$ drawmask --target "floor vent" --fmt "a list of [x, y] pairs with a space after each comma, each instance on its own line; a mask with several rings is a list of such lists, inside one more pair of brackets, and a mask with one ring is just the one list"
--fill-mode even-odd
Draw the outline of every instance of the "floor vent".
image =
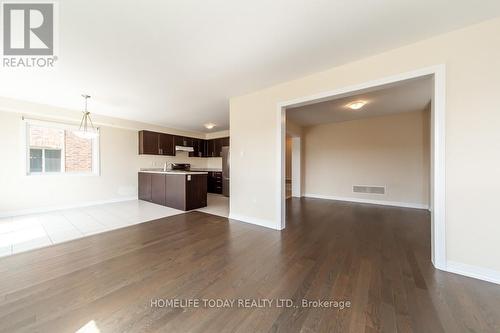
[[368, 186], [354, 185], [353, 188], [353, 192], [356, 193], [361, 193], [380, 194], [385, 194], [385, 187], [383, 186]]

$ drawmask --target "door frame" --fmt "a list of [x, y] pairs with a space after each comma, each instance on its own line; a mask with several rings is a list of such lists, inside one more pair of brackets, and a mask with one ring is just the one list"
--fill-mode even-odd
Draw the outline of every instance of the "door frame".
[[277, 117], [278, 121], [277, 132], [277, 142], [278, 160], [276, 172], [276, 197], [277, 203], [276, 212], [276, 229], [281, 230], [286, 227], [285, 157], [286, 131], [286, 107], [296, 107], [330, 100], [340, 96], [358, 91], [426, 76], [433, 76], [434, 84], [433, 99], [431, 109], [431, 152], [430, 201], [431, 223], [431, 261], [435, 267], [442, 270], [446, 269], [445, 215], [445, 144], [446, 68], [444, 64], [437, 65], [374, 80], [359, 84], [344, 87], [334, 90], [277, 103]]

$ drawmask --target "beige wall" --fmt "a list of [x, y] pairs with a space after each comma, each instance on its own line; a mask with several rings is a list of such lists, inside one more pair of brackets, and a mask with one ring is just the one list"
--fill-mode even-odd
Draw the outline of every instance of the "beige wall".
[[[336, 199], [352, 199], [384, 201], [393, 204], [411, 205], [417, 207], [429, 207], [430, 163], [430, 110], [425, 111], [401, 113], [387, 116], [342, 122], [323, 124], [304, 128], [305, 158], [304, 172], [305, 196], [322, 197]], [[363, 185], [386, 186], [386, 194], [375, 194], [353, 193], [352, 185]]]
[[[0, 168], [0, 216], [89, 203], [137, 197], [137, 172], [140, 168], [155, 167], [162, 167], [165, 162], [189, 162], [195, 167], [207, 167], [220, 168], [222, 163], [220, 158], [189, 158], [187, 152], [177, 152], [177, 156], [173, 157], [138, 155], [138, 129], [147, 129], [205, 138], [205, 134], [188, 132], [114, 118], [94, 116], [95, 122], [100, 126], [100, 175], [57, 175], [29, 176], [25, 175], [25, 150], [23, 134], [23, 115], [39, 119], [52, 119], [65, 122], [79, 121], [81, 113], [73, 111], [3, 99], [0, 98], [0, 153], [2, 162]], [[3, 112], [6, 108], [10, 112]]]
[[286, 119], [286, 131], [288, 136], [295, 137], [301, 137], [303, 128], [297, 124], [288, 119]]
[[500, 43], [496, 42], [500, 28], [499, 18], [367, 58], [299, 79], [230, 100], [230, 121], [232, 149], [231, 194], [230, 208], [231, 214], [252, 222], [272, 227], [278, 225], [279, 204], [277, 194], [279, 184], [275, 178], [279, 160], [277, 134], [280, 123], [277, 113], [277, 103], [325, 92], [439, 64], [446, 64], [446, 247], [448, 260], [461, 263], [500, 271], [500, 224], [498, 220], [498, 189], [500, 185], [500, 101], [497, 97], [500, 87]]

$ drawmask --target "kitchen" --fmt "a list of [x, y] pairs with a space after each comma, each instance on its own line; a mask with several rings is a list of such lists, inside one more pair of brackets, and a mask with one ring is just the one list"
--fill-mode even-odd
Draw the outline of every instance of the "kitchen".
[[[217, 215], [228, 216], [229, 206], [229, 147], [230, 141], [228, 136], [205, 139], [143, 130], [138, 132], [138, 155], [155, 155], [159, 157], [171, 157], [155, 163], [152, 167], [141, 167], [138, 173], [138, 199], [173, 208], [186, 211], [195, 209]], [[170, 159], [174, 156], [175, 160]]]

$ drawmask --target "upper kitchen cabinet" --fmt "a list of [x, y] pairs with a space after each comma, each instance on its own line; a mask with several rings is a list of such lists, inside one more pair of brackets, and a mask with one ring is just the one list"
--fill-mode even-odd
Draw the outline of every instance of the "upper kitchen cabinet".
[[218, 139], [214, 139], [214, 156], [217, 157], [221, 157], [222, 155], [222, 138], [216, 138]]
[[176, 156], [176, 146], [193, 147], [194, 152], [189, 152], [190, 157], [222, 157], [222, 147], [229, 146], [229, 137], [219, 138], [208, 140], [187, 137], [143, 130], [139, 132], [139, 154], [161, 155], [168, 156]]
[[229, 137], [225, 137], [223, 138], [219, 138], [208, 140], [207, 141], [207, 157], [221, 157], [222, 155], [222, 147], [229, 146]]
[[207, 148], [208, 148], [207, 144], [207, 140], [201, 139], [200, 140], [200, 151], [201, 157], [207, 157]]
[[174, 136], [170, 134], [160, 133], [159, 136], [159, 155], [175, 156]]
[[139, 131], [139, 154], [144, 154], [159, 155], [159, 133], [148, 131], [146, 131], [142, 130], [144, 131]]
[[189, 156], [192, 157], [205, 157], [205, 152], [204, 148], [205, 144], [205, 140], [201, 139], [193, 138], [192, 141], [192, 146], [194, 150], [194, 151], [189, 153]]
[[176, 135], [174, 135], [174, 146], [183, 146], [187, 147], [188, 146], [192, 146], [192, 138], [185, 137]]
[[206, 143], [206, 157], [215, 157], [215, 144], [214, 140], [207, 140]]
[[146, 131], [144, 130], [139, 132], [139, 154], [162, 155], [173, 156], [175, 155], [175, 151], [173, 143], [173, 136], [169, 134]]

